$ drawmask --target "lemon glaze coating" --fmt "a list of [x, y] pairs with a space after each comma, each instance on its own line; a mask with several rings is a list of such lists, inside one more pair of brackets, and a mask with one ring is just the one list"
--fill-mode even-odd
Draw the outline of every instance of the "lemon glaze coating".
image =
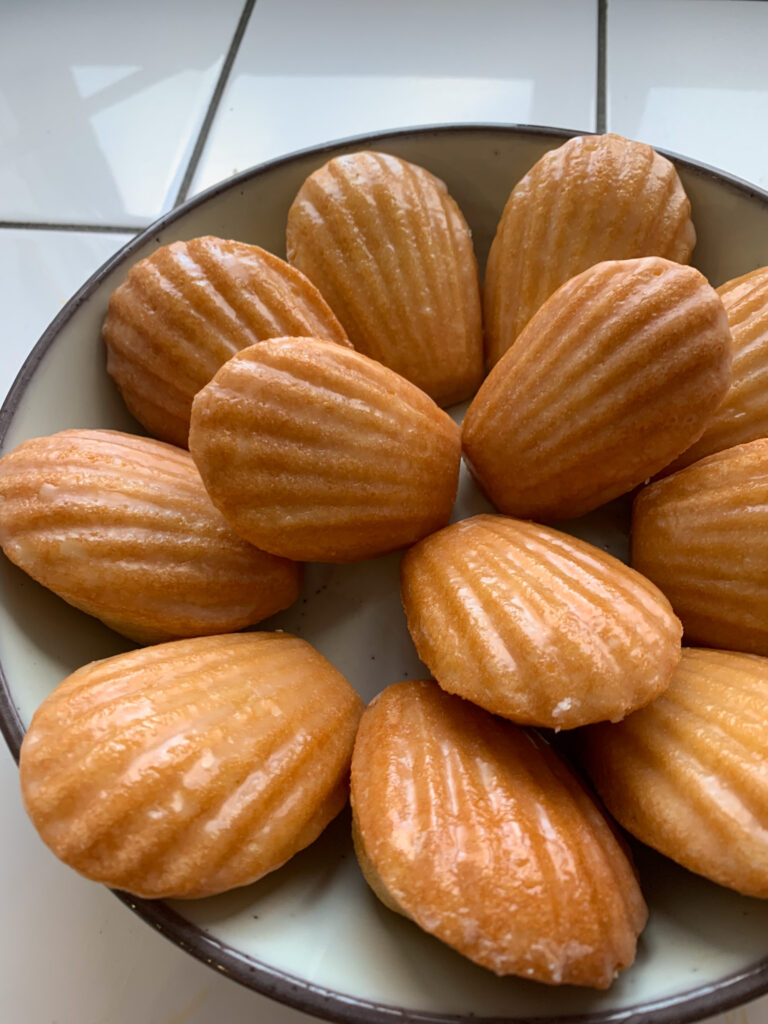
[[666, 468], [666, 472], [672, 472], [691, 464], [708, 455], [768, 435], [768, 404], [764, 401], [768, 386], [768, 267], [762, 267], [725, 283], [717, 289], [727, 315], [732, 339], [732, 381], [727, 393], [708, 424], [701, 438]]
[[533, 314], [560, 285], [598, 262], [657, 255], [678, 263], [688, 263], [696, 239], [688, 200], [674, 166], [646, 144], [611, 134], [578, 137], [545, 154], [514, 188], [505, 207], [487, 261], [484, 295], [484, 321], [488, 363], [491, 367], [510, 348]]
[[634, 836], [686, 868], [745, 895], [768, 898], [768, 781], [765, 753], [768, 748], [768, 659], [741, 653], [686, 648], [670, 686], [656, 701], [615, 725], [591, 726], [583, 738], [584, 762], [599, 793], [611, 813]]
[[155, 437], [186, 447], [192, 399], [225, 361], [242, 348], [267, 338], [291, 334], [308, 334], [349, 346], [345, 332], [317, 289], [301, 272], [262, 248], [235, 241], [206, 236], [163, 246], [131, 268], [124, 282], [113, 292], [102, 331], [107, 350], [107, 367], [133, 416]]
[[642, 489], [634, 500], [631, 530], [631, 557], [633, 566], [650, 579], [665, 593], [684, 625], [686, 641], [768, 656], [768, 438], [760, 438], [712, 455]]
[[288, 338], [267, 341], [242, 351], [227, 363], [194, 400], [189, 447], [213, 501], [237, 533], [266, 551], [303, 561], [345, 562], [374, 557], [412, 543], [448, 522], [457, 491], [460, 456], [460, 432], [454, 421], [418, 388], [381, 364], [353, 350], [314, 339]]
[[647, 911], [631, 864], [604, 816], [573, 773], [539, 736], [494, 717], [460, 698], [442, 692], [432, 681], [396, 683], [377, 696], [363, 714], [352, 757], [351, 795], [356, 846], [365, 877], [385, 903], [464, 955], [499, 975], [515, 974], [550, 984], [572, 984], [607, 989], [617, 972], [633, 963], [637, 936], [646, 923]]
[[618, 720], [664, 691], [680, 658], [681, 625], [663, 594], [643, 576], [594, 546], [553, 529], [500, 516], [479, 515], [448, 526], [408, 550], [401, 563], [401, 593], [409, 630], [419, 655], [442, 688], [518, 723], [566, 729], [605, 719]]
[[299, 595], [300, 566], [250, 546], [233, 532], [209, 499], [189, 452], [156, 440], [108, 430], [69, 430], [23, 442], [0, 460], [0, 543], [6, 556], [36, 580], [79, 609], [97, 617], [109, 627], [140, 643], [154, 643], [175, 638], [239, 630], [290, 606]]
[[278, 867], [318, 836], [347, 800], [349, 761], [363, 702], [342, 675], [308, 643], [284, 633], [249, 633], [191, 639], [149, 647], [87, 665], [66, 678], [37, 710], [21, 748], [20, 775], [26, 809], [43, 840], [60, 859], [90, 879], [148, 898], [198, 898], [250, 883]]
[[388, 154], [365, 151], [336, 157], [308, 177], [289, 210], [287, 226], [287, 258], [316, 284], [341, 322], [356, 349], [386, 365], [420, 387], [442, 407], [472, 396], [483, 375], [483, 337], [478, 271], [468, 225], [444, 183], [423, 168]]
[[499, 511], [523, 518], [554, 521], [577, 517], [636, 487], [664, 467], [702, 434], [730, 384], [731, 340], [726, 313], [719, 297], [697, 270], [655, 257], [599, 263], [561, 286], [537, 311], [513, 346], [491, 371], [469, 408], [461, 431], [465, 458], [475, 478]]

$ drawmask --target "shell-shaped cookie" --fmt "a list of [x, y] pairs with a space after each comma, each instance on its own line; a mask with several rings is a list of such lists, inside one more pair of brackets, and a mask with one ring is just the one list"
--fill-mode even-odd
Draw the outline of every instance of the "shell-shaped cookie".
[[60, 859], [90, 879], [148, 898], [206, 896], [250, 883], [278, 867], [313, 841], [342, 807], [347, 797], [349, 761], [363, 703], [344, 677], [308, 643], [284, 633], [248, 633], [183, 640], [131, 652], [87, 665], [66, 678], [37, 710], [21, 748], [20, 775], [26, 809], [43, 840]]
[[481, 305], [477, 267], [468, 225], [442, 182], [423, 168], [387, 154], [366, 151], [336, 157], [307, 178], [289, 210], [287, 229], [287, 258], [316, 284], [344, 326], [355, 348], [390, 367], [422, 389], [441, 405], [448, 405], [472, 396], [483, 376]]
[[765, 754], [768, 749], [768, 660], [752, 655], [711, 650], [686, 649], [669, 688], [659, 699], [616, 725], [591, 726], [582, 741], [586, 767], [609, 810], [630, 833], [690, 870], [747, 895], [768, 898], [768, 773]]
[[683, 624], [687, 641], [711, 646], [768, 655], [768, 438], [761, 438], [713, 455], [643, 489], [635, 500], [631, 531], [632, 565], [651, 580], [665, 593]]
[[389, 906], [456, 950], [499, 975], [514, 974], [551, 984], [573, 984], [607, 989], [618, 971], [633, 963], [637, 936], [644, 926], [648, 914], [632, 866], [604, 817], [573, 774], [540, 737], [496, 718], [425, 681], [394, 684], [377, 697], [364, 712], [354, 747], [351, 782], [355, 846], [364, 875], [378, 896]]
[[452, 525], [422, 541], [404, 555], [401, 570], [402, 597], [410, 632], [420, 657], [443, 689], [521, 724], [567, 729], [604, 719], [619, 720], [666, 689], [680, 656], [681, 627], [664, 596], [646, 579], [606, 553], [578, 539], [547, 527], [497, 516], [479, 515]]
[[289, 334], [308, 334], [349, 346], [345, 332], [315, 286], [304, 275], [284, 261], [257, 246], [206, 236], [163, 246], [131, 268], [124, 282], [112, 294], [102, 332], [107, 350], [107, 367], [133, 416], [155, 437], [186, 447], [192, 399], [224, 362], [239, 350], [264, 339]]
[[242, 351], [226, 364], [194, 400], [189, 446], [213, 501], [239, 534], [265, 550], [304, 561], [346, 562], [376, 556], [413, 543], [448, 522], [457, 489], [460, 454], [459, 427], [419, 389], [383, 365], [355, 351], [315, 339], [289, 338], [267, 341]]
[[532, 317], [515, 344], [489, 374], [466, 414], [462, 436], [465, 457], [479, 482], [499, 511], [515, 516], [551, 521], [579, 516], [632, 489], [663, 468], [701, 435], [727, 390], [730, 379], [731, 344], [727, 318], [720, 298], [698, 271], [654, 256], [635, 260], [605, 262], [588, 269], [558, 289]]
[[118, 632], [140, 643], [239, 630], [291, 605], [299, 594], [300, 570], [296, 564], [261, 551], [236, 535], [211, 503], [189, 453], [159, 441], [107, 430], [70, 430], [24, 442], [0, 460], [0, 544], [9, 560], [74, 606], [98, 618]]
[[561, 284], [598, 262], [655, 255], [687, 264], [697, 238], [690, 217], [690, 204], [673, 165], [647, 145], [612, 134], [577, 137], [544, 155], [514, 188], [505, 206], [489, 255], [485, 278], [484, 313], [488, 363], [493, 366], [513, 343], [531, 316]]
[[675, 471], [713, 453], [768, 435], [768, 310], [768, 267], [763, 267], [721, 285], [717, 290], [727, 314], [732, 338], [732, 380], [728, 392], [700, 438], [669, 467], [669, 471]]

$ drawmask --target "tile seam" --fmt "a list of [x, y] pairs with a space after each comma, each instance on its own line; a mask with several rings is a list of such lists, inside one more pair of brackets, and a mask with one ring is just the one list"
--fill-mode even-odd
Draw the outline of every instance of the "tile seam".
[[130, 225], [102, 224], [67, 222], [43, 221], [0, 220], [0, 230], [62, 231], [67, 232], [120, 234], [135, 235], [145, 230], [148, 224]]
[[173, 204], [174, 208], [179, 205], [186, 199], [193, 178], [196, 172], [214, 120], [218, 111], [227, 83], [255, 4], [257, 0], [246, 0], [232, 38], [201, 126], [196, 139], [195, 144]]
[[607, 126], [607, 86], [606, 82], [607, 64], [607, 24], [608, 0], [597, 0], [597, 53], [596, 82], [596, 121], [595, 128], [598, 133], [605, 133]]

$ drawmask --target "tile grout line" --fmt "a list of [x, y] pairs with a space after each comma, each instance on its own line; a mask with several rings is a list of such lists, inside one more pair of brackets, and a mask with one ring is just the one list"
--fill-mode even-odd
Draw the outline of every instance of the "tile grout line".
[[4, 220], [0, 220], [0, 230], [6, 229], [15, 230], [46, 230], [71, 232], [120, 234], [128, 234], [135, 235], [145, 230], [148, 225], [122, 225], [60, 222], [35, 222]]
[[596, 86], [596, 121], [595, 130], [599, 133], [605, 133], [607, 124], [607, 90], [606, 81], [607, 59], [607, 16], [608, 0], [597, 0], [597, 53]]
[[257, 0], [246, 0], [224, 61], [189, 161], [173, 205], [175, 207], [185, 201], [191, 183], [198, 166], [215, 117], [217, 112], [235, 60], [253, 10]]

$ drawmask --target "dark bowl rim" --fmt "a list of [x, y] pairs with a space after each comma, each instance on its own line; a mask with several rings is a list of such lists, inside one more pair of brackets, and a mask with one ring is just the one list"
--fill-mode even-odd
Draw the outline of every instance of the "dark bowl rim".
[[[768, 992], [768, 956], [719, 980], [660, 999], [602, 1012], [554, 1016], [486, 1018], [468, 1014], [433, 1014], [361, 999], [316, 985], [250, 957], [195, 926], [162, 901], [145, 900], [117, 890], [111, 890], [129, 909], [190, 955], [242, 985], [299, 1011], [341, 1024], [521, 1024], [682, 1024], [726, 1011]], [[76, 292], [43, 332], [20, 369], [0, 409], [0, 453], [20, 401], [41, 360], [63, 328], [109, 274], [155, 236], [202, 204], [264, 173], [309, 155], [321, 157], [342, 147], [369, 146], [419, 136], [496, 132], [563, 141], [592, 132], [545, 126], [470, 122], [407, 127], [357, 135], [307, 147], [253, 166], [202, 191], [154, 221], [114, 253]], [[715, 181], [768, 206], [768, 192], [727, 172], [657, 147], [658, 152], [693, 173]], [[25, 730], [7, 681], [0, 649], [0, 731], [17, 763]]]

